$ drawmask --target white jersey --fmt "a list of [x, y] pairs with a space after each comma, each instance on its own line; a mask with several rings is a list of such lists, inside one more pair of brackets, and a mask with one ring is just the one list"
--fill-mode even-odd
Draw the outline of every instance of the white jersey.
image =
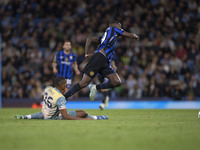
[[43, 102], [44, 100], [42, 111], [43, 114], [45, 119], [52, 119], [59, 116], [60, 111], [58, 110], [66, 109], [66, 100], [65, 98], [59, 90], [50, 86], [49, 86], [45, 88], [43, 94], [42, 92], [43, 96]]

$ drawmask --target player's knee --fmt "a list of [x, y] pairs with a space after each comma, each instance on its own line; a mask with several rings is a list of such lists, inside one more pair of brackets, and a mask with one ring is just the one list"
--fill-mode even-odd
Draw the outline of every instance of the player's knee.
[[113, 84], [114, 87], [117, 87], [121, 85], [122, 84], [121, 80], [115, 80], [115, 82]]
[[122, 83], [120, 79], [119, 81], [118, 79], [117, 84], [116, 86], [120, 86]]

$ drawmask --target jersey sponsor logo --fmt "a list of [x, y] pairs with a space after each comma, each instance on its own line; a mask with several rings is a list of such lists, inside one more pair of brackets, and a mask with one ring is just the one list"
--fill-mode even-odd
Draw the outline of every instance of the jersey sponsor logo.
[[72, 84], [72, 80], [70, 79], [66, 79], [67, 84], [71, 84], [70, 85]]
[[89, 75], [90, 73], [90, 76], [93, 76], [94, 75], [94, 71], [90, 71]]
[[61, 64], [71, 65], [71, 62], [69, 62], [61, 61]]
[[115, 36], [117, 36], [116, 34], [114, 37], [113, 35], [109, 41], [110, 43], [112, 41]]

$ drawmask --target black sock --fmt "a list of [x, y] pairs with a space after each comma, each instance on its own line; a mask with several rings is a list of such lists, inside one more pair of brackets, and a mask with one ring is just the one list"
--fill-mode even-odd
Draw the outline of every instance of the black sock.
[[103, 97], [102, 103], [106, 104], [105, 103], [106, 97], [108, 96], [109, 97], [111, 92], [110, 91], [112, 90], [107, 90], [109, 91], [103, 92], [102, 91]]
[[80, 85], [79, 84], [78, 82], [77, 84], [76, 84], [71, 88], [70, 88], [68, 92], [64, 95], [66, 99], [71, 96], [73, 95], [81, 89]]
[[107, 92], [102, 92], [103, 96], [102, 103], [105, 103], [105, 99], [107, 95], [106, 93], [108, 92], [106, 91]]
[[101, 84], [96, 85], [97, 90], [104, 89], [114, 88], [114, 87], [111, 83], [110, 81], [106, 82], [105, 82]]

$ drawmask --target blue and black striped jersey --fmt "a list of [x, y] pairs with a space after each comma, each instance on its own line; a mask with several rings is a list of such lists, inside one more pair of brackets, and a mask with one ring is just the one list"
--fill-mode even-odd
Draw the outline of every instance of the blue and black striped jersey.
[[58, 52], [57, 51], [56, 56], [57, 66], [58, 72], [56, 76], [61, 76], [67, 79], [72, 79], [73, 75], [73, 68], [72, 66], [75, 61], [77, 61], [76, 55], [71, 52], [70, 51], [69, 55], [65, 54], [63, 50]]
[[119, 29], [115, 27], [108, 27], [106, 31], [101, 39], [101, 43], [97, 50], [97, 52], [101, 50], [103, 47], [106, 55], [106, 56], [110, 62], [112, 60], [112, 56], [114, 52], [114, 50], [113, 49], [116, 43], [118, 36], [122, 35], [124, 31], [123, 29]]

